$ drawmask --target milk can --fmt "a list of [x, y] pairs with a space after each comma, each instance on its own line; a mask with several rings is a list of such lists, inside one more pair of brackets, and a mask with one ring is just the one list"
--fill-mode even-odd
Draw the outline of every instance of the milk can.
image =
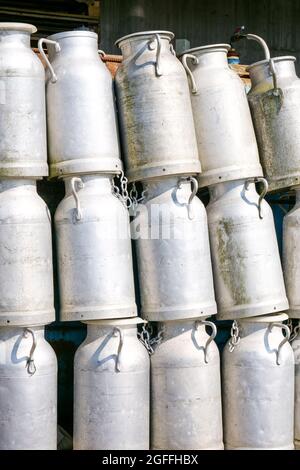
[[261, 179], [264, 188], [260, 195], [256, 191], [254, 179], [216, 184], [210, 188], [210, 202], [207, 208], [215, 288], [219, 320], [227, 320], [246, 317], [251, 317], [288, 310], [288, 306], [272, 211], [270, 207], [263, 198], [267, 191], [267, 184], [265, 180]]
[[271, 191], [287, 188], [300, 183], [300, 118], [298, 110], [300, 101], [300, 81], [296, 74], [295, 65], [296, 58], [291, 56], [283, 56], [270, 59], [270, 54], [263, 40], [266, 59], [251, 65], [248, 69], [252, 83], [252, 87], [248, 95], [249, 102], [252, 114], [262, 164], [265, 176], [269, 183]]
[[40, 177], [48, 175], [47, 154], [46, 129], [45, 88], [44, 84], [45, 76], [43, 65], [31, 49], [30, 44], [30, 36], [38, 30], [30, 24], [16, 23], [0, 23], [0, 54], [1, 60], [0, 69], [0, 177]]
[[300, 318], [300, 186], [295, 188], [296, 194], [296, 204], [292, 211], [291, 211], [284, 217], [283, 226], [283, 269], [288, 298], [290, 306], [288, 313], [290, 318]]
[[[104, 63], [100, 59], [98, 52], [98, 37], [96, 33], [88, 31], [70, 31], [55, 34], [39, 41], [39, 49], [48, 65], [46, 91], [47, 103], [48, 140], [50, 167], [50, 175], [54, 177], [60, 175], [81, 174], [89, 172], [100, 172], [117, 173], [121, 171], [122, 165], [120, 155], [112, 78]], [[49, 61], [43, 50], [44, 42], [47, 46]]]
[[1, 179], [0, 184], [0, 318], [0, 325], [29, 325], [44, 324], [54, 321], [55, 315], [53, 301], [53, 280], [52, 257], [51, 224], [51, 216], [45, 203], [37, 194], [35, 180]]
[[44, 327], [0, 327], [0, 450], [55, 450], [57, 446], [57, 361], [54, 351], [44, 338]]
[[295, 336], [291, 344], [292, 348], [294, 352], [295, 364], [295, 409], [294, 418], [295, 422], [294, 427], [294, 435], [295, 445], [297, 449], [300, 449], [300, 323], [298, 319], [298, 324], [295, 330]]
[[191, 97], [200, 159], [203, 173], [199, 177], [199, 182], [201, 187], [223, 182], [246, 178], [263, 176], [262, 170], [259, 160], [257, 144], [244, 85], [238, 74], [229, 67], [227, 57], [230, 46], [226, 44], [217, 44], [191, 49], [184, 52], [181, 58], [190, 80]]
[[196, 196], [198, 185], [195, 178], [169, 177], [163, 179], [144, 182], [144, 199], [138, 207], [137, 213], [133, 223], [132, 235], [135, 240], [142, 309], [142, 316], [151, 321], [164, 321], [197, 317], [207, 317], [216, 313], [213, 282], [206, 212], [204, 206]]
[[136, 311], [128, 211], [119, 198], [119, 194], [114, 192], [112, 176], [98, 175], [90, 175], [80, 178], [74, 178], [70, 177], [65, 179], [66, 195], [58, 207], [55, 216], [60, 298], [60, 317], [62, 321], [93, 320], [112, 318], [135, 317]]
[[235, 324], [233, 335], [223, 352], [222, 379], [224, 434], [225, 448], [229, 450], [289, 450], [294, 448], [293, 442], [294, 428], [294, 360], [292, 348], [289, 343], [290, 331], [288, 327], [282, 323], [289, 318], [284, 314], [239, 320]]
[[117, 72], [115, 80], [116, 84], [117, 98], [127, 174], [130, 181], [134, 181], [167, 175], [182, 174], [195, 174], [200, 173], [201, 167], [199, 159], [187, 78], [183, 66], [176, 57], [171, 41], [174, 37], [173, 33], [162, 31], [139, 32], [119, 39], [116, 44], [121, 48], [123, 56], [123, 62]]
[[110, 320], [88, 323], [87, 337], [76, 353], [74, 365], [74, 450], [149, 450], [149, 399], [150, 385], [149, 381], [150, 363], [147, 351], [137, 338], [137, 325], [144, 322], [137, 319]]
[[[151, 448], [157, 450], [223, 450], [222, 431], [221, 387], [220, 380], [220, 361], [218, 349], [214, 341], [217, 332], [214, 324], [205, 320], [184, 320], [159, 323], [159, 334], [160, 342], [151, 358]], [[208, 335], [206, 328], [210, 330]]]

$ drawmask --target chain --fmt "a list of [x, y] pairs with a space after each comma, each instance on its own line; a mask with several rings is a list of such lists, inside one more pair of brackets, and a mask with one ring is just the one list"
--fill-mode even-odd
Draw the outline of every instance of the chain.
[[231, 332], [231, 338], [229, 342], [229, 352], [232, 353], [236, 347], [240, 342], [241, 338], [239, 336], [239, 327], [237, 321], [234, 321], [232, 325]]
[[132, 188], [130, 192], [131, 208], [131, 214], [134, 218], [136, 215], [136, 211], [139, 204], [145, 200], [147, 189], [143, 190], [140, 199], [138, 196], [138, 191], [137, 191], [135, 183], [132, 183]]
[[151, 324], [148, 324], [148, 330], [143, 324], [142, 329], [142, 333], [138, 332], [138, 338], [145, 347], [151, 357], [154, 353], [156, 347], [162, 342], [163, 338], [163, 328], [159, 331], [156, 337], [151, 337], [152, 332], [153, 334], [153, 329]]
[[290, 338], [289, 341], [291, 344], [298, 335], [300, 330], [300, 323], [299, 321], [296, 327], [293, 327], [293, 324], [291, 319], [289, 319], [287, 323], [287, 325], [289, 328], [291, 332]]
[[125, 175], [123, 171], [121, 171], [121, 173], [116, 177], [120, 179], [121, 190], [121, 192], [119, 188], [115, 183], [114, 177], [113, 180], [113, 193], [123, 204], [126, 208], [126, 209], [130, 209], [132, 205], [132, 201], [128, 193], [128, 180]]

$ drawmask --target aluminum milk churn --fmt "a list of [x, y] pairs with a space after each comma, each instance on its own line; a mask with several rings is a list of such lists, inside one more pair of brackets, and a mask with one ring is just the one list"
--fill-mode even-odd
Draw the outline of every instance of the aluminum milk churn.
[[290, 306], [288, 313], [290, 318], [300, 318], [300, 186], [295, 188], [296, 192], [296, 206], [284, 217], [283, 226], [283, 269], [287, 294]]
[[45, 81], [45, 73], [42, 63], [31, 49], [30, 42], [30, 36], [38, 30], [30, 24], [16, 23], [0, 23], [0, 55], [1, 59], [0, 68], [0, 177], [39, 177], [48, 176], [46, 130]]
[[206, 212], [202, 203], [196, 196], [198, 186], [196, 178], [169, 177], [163, 179], [144, 182], [144, 200], [138, 207], [137, 213], [132, 225], [132, 236], [136, 241], [136, 247], [142, 310], [142, 316], [151, 321], [164, 321], [198, 317], [206, 317], [216, 314], [216, 306], [214, 292]]
[[291, 344], [294, 352], [295, 364], [295, 406], [294, 421], [295, 419], [294, 428], [294, 435], [295, 445], [297, 449], [300, 449], [300, 323], [299, 321], [295, 331], [295, 337]]
[[[98, 52], [98, 37], [96, 33], [88, 31], [71, 31], [55, 34], [39, 41], [39, 48], [48, 65], [46, 90], [47, 102], [48, 142], [50, 166], [50, 175], [54, 177], [61, 175], [81, 174], [89, 172], [100, 172], [117, 173], [121, 171], [122, 167], [120, 156], [115, 106], [115, 100], [111, 75], [100, 58]], [[43, 43], [47, 44], [49, 61], [43, 51]]]
[[239, 320], [235, 323], [235, 332], [223, 351], [222, 372], [222, 379], [224, 434], [225, 449], [232, 450], [286, 450], [293, 449], [294, 419], [294, 360], [292, 348], [289, 343], [290, 331], [282, 322], [288, 319], [287, 315], [282, 314]]
[[210, 188], [210, 202], [207, 209], [215, 289], [219, 320], [227, 320], [246, 317], [250, 317], [279, 312], [288, 309], [288, 306], [272, 211], [269, 205], [263, 198], [267, 191], [267, 182], [261, 178], [264, 189], [260, 196], [257, 192], [254, 179], [216, 184]]
[[177, 58], [170, 41], [175, 37], [173, 33], [161, 31], [152, 31], [133, 34], [119, 39], [116, 44], [122, 49], [123, 61], [117, 72], [115, 80], [120, 121], [127, 175], [130, 181], [134, 181], [167, 175], [180, 174], [195, 174], [200, 173], [201, 167], [198, 155], [196, 138], [187, 78], [183, 66]]
[[0, 233], [0, 325], [33, 325], [51, 323], [55, 318], [53, 299], [53, 279], [52, 256], [51, 223], [50, 213], [45, 203], [38, 195], [36, 189], [36, 181], [23, 179], [0, 179], [0, 222], [1, 226]]
[[249, 102], [251, 110], [262, 164], [265, 176], [269, 183], [271, 191], [287, 188], [300, 183], [300, 117], [298, 108], [300, 103], [300, 81], [296, 74], [295, 65], [296, 58], [291, 56], [276, 57], [271, 59], [268, 49], [263, 40], [259, 39], [264, 46], [266, 59], [251, 65], [248, 69], [252, 83], [252, 87], [248, 95]]
[[60, 315], [61, 321], [94, 320], [112, 318], [135, 317], [136, 311], [129, 223], [129, 217], [127, 209], [114, 192], [112, 177], [103, 175], [91, 175], [80, 178], [65, 178], [66, 196], [58, 207], [55, 215], [56, 237], [57, 244], [60, 300], [61, 307]]
[[144, 323], [139, 318], [110, 321], [108, 320], [88, 323], [87, 337], [76, 353], [74, 367], [75, 382], [74, 387], [74, 450], [149, 450], [149, 419], [150, 365], [149, 356], [146, 349], [137, 338], [137, 324]]
[[246, 178], [263, 176], [251, 115], [243, 82], [236, 73], [229, 67], [227, 57], [230, 46], [226, 44], [217, 44], [192, 49], [185, 52], [181, 58], [190, 80], [191, 97], [200, 159], [203, 173], [199, 177], [199, 182], [201, 187], [223, 182]]
[[[204, 320], [185, 320], [159, 323], [159, 334], [161, 341], [151, 357], [151, 448], [158, 450], [223, 450], [222, 433], [222, 418], [220, 372], [220, 361], [218, 349], [214, 341], [217, 332], [214, 324]], [[209, 334], [205, 331], [207, 327], [212, 330]]]
[[0, 327], [0, 450], [56, 450], [57, 446], [57, 362], [55, 353], [44, 337], [44, 326], [23, 328], [6, 326], [8, 327]]

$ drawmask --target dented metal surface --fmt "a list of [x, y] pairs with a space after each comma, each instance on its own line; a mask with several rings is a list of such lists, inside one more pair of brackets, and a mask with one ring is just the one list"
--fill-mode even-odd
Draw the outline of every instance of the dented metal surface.
[[283, 57], [272, 58], [276, 72], [277, 88], [275, 89], [269, 61], [262, 61], [252, 65], [248, 68], [252, 82], [252, 87], [248, 95], [249, 102], [251, 110], [262, 164], [265, 176], [269, 183], [270, 191], [289, 188], [300, 183], [300, 118], [299, 114], [300, 92], [300, 81], [296, 74], [295, 65], [295, 57]]
[[[219, 350], [213, 340], [216, 334], [216, 327], [209, 322], [198, 320], [187, 320], [160, 323], [159, 327], [162, 337], [151, 358], [151, 448], [158, 450], [223, 450], [222, 433], [222, 416]], [[205, 332], [207, 326], [209, 333]]]
[[210, 194], [211, 198], [207, 210], [215, 288], [218, 311], [218, 319], [223, 320], [257, 316], [282, 311], [289, 308], [287, 300], [272, 211], [267, 202], [263, 200], [261, 204], [261, 213], [259, 209], [259, 202], [260, 198], [256, 190], [253, 180], [248, 183], [244, 180], [233, 182], [221, 183], [210, 188]]
[[46, 86], [47, 106], [48, 141], [50, 169], [50, 177], [94, 172], [119, 173], [122, 169], [122, 163], [120, 157], [117, 122], [112, 77], [98, 55], [98, 34], [88, 31], [74, 31], [55, 34], [39, 43], [41, 52], [44, 41], [47, 45], [50, 64], [53, 70], [48, 69]]
[[[135, 241], [138, 265], [138, 272], [142, 306], [141, 313], [143, 317], [151, 321], [163, 321], [197, 317], [205, 317], [215, 314], [216, 310], [207, 223], [207, 218], [204, 206], [195, 195], [195, 186], [191, 187], [191, 181], [185, 178], [170, 177], [159, 180], [144, 182], [145, 198], [139, 206], [137, 214], [133, 222], [133, 229], [132, 234]], [[193, 185], [198, 184], [194, 180]]]
[[209, 186], [213, 184], [245, 178], [263, 176], [262, 170], [259, 159], [258, 149], [245, 89], [243, 82], [233, 70], [228, 66], [227, 54], [230, 46], [226, 44], [218, 44], [191, 49], [185, 52], [181, 57], [190, 81], [191, 99], [198, 145], [199, 156], [202, 167], [202, 172], [199, 176], [199, 187]]
[[36, 28], [31, 25], [19, 23], [0, 23], [0, 53], [1, 57], [0, 72], [0, 178], [7, 177], [27, 177], [36, 178], [48, 175], [47, 154], [46, 129], [45, 88], [44, 84], [45, 74], [43, 66], [30, 47], [30, 38], [32, 33], [36, 32]]
[[174, 36], [172, 32], [152, 31], [128, 36], [117, 41], [123, 55], [123, 62], [117, 71], [115, 80], [122, 138], [128, 179], [134, 181], [167, 175], [182, 174], [195, 174], [200, 173], [201, 167], [199, 159], [190, 98], [187, 79], [182, 65], [177, 58], [170, 43]]
[[143, 322], [139, 319], [131, 319], [88, 323], [88, 330], [86, 339], [76, 352], [74, 364], [74, 450], [149, 450], [149, 437], [150, 427], [149, 418], [150, 362], [148, 354], [145, 348], [137, 338], [137, 324]]
[[55, 216], [56, 237], [60, 300], [60, 317], [61, 321], [96, 320], [110, 318], [123, 318], [136, 316], [136, 311], [129, 223], [129, 215], [127, 209], [113, 192], [112, 176], [91, 175], [80, 178], [65, 178], [66, 195], [57, 208]]
[[238, 320], [238, 332], [240, 340], [233, 350], [228, 342], [223, 352], [222, 365], [222, 384], [223, 404], [224, 436], [225, 450], [291, 450], [295, 447], [293, 443], [294, 431], [294, 358], [292, 349], [288, 341], [289, 337], [289, 330], [282, 322], [288, 319], [287, 315], [276, 315]]
[[44, 327], [31, 327], [27, 328], [13, 327], [0, 327], [0, 450], [56, 450], [57, 446], [57, 361], [54, 351], [44, 338]]

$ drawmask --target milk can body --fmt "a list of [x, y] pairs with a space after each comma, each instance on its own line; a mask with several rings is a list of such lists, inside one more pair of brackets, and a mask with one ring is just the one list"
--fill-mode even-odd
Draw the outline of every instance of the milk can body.
[[[218, 349], [213, 340], [216, 334], [216, 328], [211, 322], [186, 320], [159, 323], [159, 329], [162, 340], [151, 357], [151, 448], [157, 450], [223, 450], [222, 433], [222, 419], [220, 369], [220, 362]], [[212, 328], [212, 336], [206, 332], [206, 326]]]
[[108, 176], [91, 175], [80, 178], [66, 178], [65, 182], [66, 190], [66, 196], [58, 207], [55, 215], [56, 237], [58, 258], [60, 301], [60, 317], [62, 321], [91, 320], [110, 318], [124, 318], [136, 316], [136, 312], [129, 224], [129, 217], [127, 209], [113, 192], [112, 178]]
[[137, 338], [137, 324], [142, 320], [133, 319], [96, 322], [88, 324], [87, 338], [75, 354], [74, 371], [74, 450], [149, 450], [149, 384], [150, 364], [149, 357], [146, 349]]
[[31, 49], [30, 44], [30, 35], [38, 30], [32, 25], [20, 23], [0, 23], [0, 53], [1, 59], [0, 72], [0, 177], [39, 177], [48, 176], [46, 131], [45, 76], [43, 65]]
[[295, 366], [295, 400], [294, 421], [294, 434], [295, 446], [298, 450], [300, 447], [300, 336], [300, 332], [299, 323], [298, 323], [296, 336], [292, 342], [291, 345], [294, 352]]
[[89, 31], [70, 31], [52, 35], [46, 40], [50, 63], [54, 73], [48, 70], [46, 88], [49, 156], [50, 164], [50, 176], [57, 176], [95, 172], [119, 173], [122, 168], [120, 156], [113, 84], [111, 76], [105, 65], [101, 60], [98, 53], [97, 34]]
[[133, 237], [135, 241], [138, 265], [138, 273], [143, 317], [151, 321], [163, 321], [197, 317], [205, 317], [215, 314], [216, 310], [208, 233], [206, 212], [202, 203], [195, 195], [197, 190], [197, 181], [193, 180], [193, 191], [189, 180], [172, 177], [144, 183], [145, 200], [139, 205], [138, 211], [133, 223]]
[[44, 326], [24, 328], [23, 327], [0, 327], [0, 450], [55, 450], [57, 446], [57, 361], [54, 351], [44, 338]]
[[0, 182], [0, 221], [1, 226], [0, 235], [0, 325], [27, 325], [45, 324], [55, 320], [53, 293], [52, 243], [51, 234], [51, 216], [46, 205], [36, 192], [36, 182], [31, 180], [12, 179], [2, 180]]
[[299, 184], [300, 180], [300, 120], [298, 108], [300, 101], [300, 81], [296, 74], [294, 57], [278, 57], [273, 59], [278, 89], [274, 89], [273, 78], [270, 69], [269, 61], [261, 61], [249, 67], [249, 71], [252, 82], [252, 87], [248, 95], [249, 102], [251, 110], [262, 164], [265, 176], [269, 183], [271, 192]]
[[272, 211], [266, 201], [260, 199], [252, 179], [248, 182], [241, 180], [235, 182], [221, 183], [210, 188], [211, 199], [207, 209], [215, 289], [218, 311], [218, 319], [223, 320], [257, 316], [287, 310], [288, 306]]
[[[289, 336], [289, 329], [281, 323], [287, 319], [287, 315], [275, 315], [256, 318], [238, 320], [240, 342], [230, 353], [230, 344], [226, 345], [223, 352], [222, 373], [224, 436], [225, 449], [232, 450], [286, 450], [293, 449], [294, 417], [294, 360], [292, 348], [288, 342]], [[285, 337], [281, 330], [286, 329]]]
[[263, 176], [262, 169], [260, 163], [256, 139], [244, 85], [238, 74], [229, 68], [227, 54], [231, 46], [224, 44], [213, 45], [195, 48], [187, 51], [181, 57], [190, 78], [191, 98], [200, 159], [202, 167], [202, 173], [199, 177], [200, 187], [209, 186], [213, 184], [245, 178]]
[[125, 162], [129, 180], [134, 181], [167, 175], [180, 174], [197, 174], [202, 170], [198, 156], [197, 145], [187, 79], [183, 67], [172, 51], [171, 41], [174, 36], [171, 32], [153, 31], [129, 35], [117, 41], [117, 45], [122, 49], [123, 61], [117, 72], [115, 80], [122, 138], [123, 142]]
[[300, 318], [300, 188], [296, 187], [296, 206], [284, 217], [283, 226], [283, 269], [288, 298], [290, 306], [288, 313], [290, 318]]

